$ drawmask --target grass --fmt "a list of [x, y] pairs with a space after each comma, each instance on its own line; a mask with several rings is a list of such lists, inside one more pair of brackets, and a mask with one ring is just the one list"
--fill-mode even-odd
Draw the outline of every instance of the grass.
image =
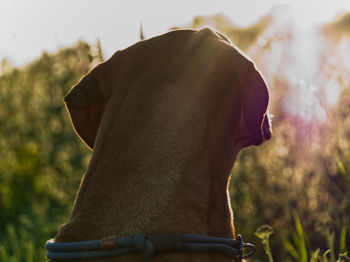
[[[336, 256], [334, 250], [334, 246], [335, 234], [328, 229], [324, 233], [328, 243], [328, 248], [322, 255], [319, 248], [313, 251], [310, 246], [308, 242], [308, 238], [306, 234], [303, 229], [302, 224], [298, 215], [295, 211], [293, 215], [295, 226], [291, 241], [287, 239], [283, 239], [283, 244], [285, 248], [293, 259], [293, 261], [306, 262], [349, 262], [350, 258], [346, 250], [345, 235], [346, 234], [345, 227], [345, 223], [343, 224], [340, 236], [340, 253]], [[271, 250], [269, 246], [269, 239], [273, 232], [273, 228], [269, 225], [262, 225], [256, 230], [255, 235], [261, 240], [267, 257], [269, 262], [273, 262], [273, 256]], [[342, 220], [346, 222], [346, 219]]]
[[256, 236], [260, 239], [261, 239], [266, 255], [268, 256], [269, 262], [273, 262], [273, 259], [269, 244], [269, 238], [272, 233], [273, 235], [273, 228], [269, 225], [263, 225], [259, 227], [255, 233]]

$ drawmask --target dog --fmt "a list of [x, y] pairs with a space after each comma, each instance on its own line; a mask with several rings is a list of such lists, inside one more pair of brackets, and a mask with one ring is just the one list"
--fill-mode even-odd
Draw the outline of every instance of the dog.
[[[141, 232], [148, 234], [199, 234], [231, 238], [235, 237], [233, 218], [228, 191], [231, 170], [236, 156], [240, 149], [252, 145], [259, 145], [271, 138], [271, 128], [268, 113], [269, 91], [264, 79], [251, 60], [235, 47], [225, 35], [208, 28], [198, 30], [188, 29], [176, 30], [139, 42], [124, 50], [118, 51], [108, 60], [96, 66], [75, 85], [64, 99], [75, 131], [93, 152], [88, 168], [83, 178], [68, 222], [60, 227], [55, 242], [81, 241], [99, 239], [113, 235], [129, 237]], [[182, 252], [159, 254], [151, 261], [234, 261], [229, 257], [218, 252]], [[98, 259], [90, 261], [145, 261], [138, 253], [106, 259]]]

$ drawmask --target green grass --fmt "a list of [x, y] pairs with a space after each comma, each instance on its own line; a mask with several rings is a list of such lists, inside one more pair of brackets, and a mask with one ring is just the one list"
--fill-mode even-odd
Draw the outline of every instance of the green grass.
[[[292, 235], [292, 241], [285, 239], [283, 240], [283, 244], [285, 248], [288, 252], [294, 261], [303, 262], [345, 262], [350, 261], [350, 258], [345, 250], [345, 236], [344, 238], [345, 225], [344, 225], [340, 239], [340, 252], [337, 260], [334, 250], [334, 233], [332, 233], [327, 229], [324, 234], [327, 240], [329, 249], [327, 249], [322, 255], [319, 248], [313, 251], [310, 246], [307, 242], [307, 236], [302, 227], [298, 214], [294, 211], [294, 216], [295, 226], [294, 231]], [[267, 257], [269, 262], [273, 262], [273, 255], [269, 246], [269, 240], [270, 236], [273, 232], [273, 228], [268, 225], [262, 225], [256, 230], [255, 234], [261, 241], [265, 251]]]

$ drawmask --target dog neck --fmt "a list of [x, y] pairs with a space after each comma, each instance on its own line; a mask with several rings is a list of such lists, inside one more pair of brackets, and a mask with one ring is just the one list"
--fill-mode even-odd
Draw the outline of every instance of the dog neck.
[[[124, 236], [132, 236], [140, 232], [147, 234], [199, 234], [234, 238], [233, 220], [227, 188], [229, 181], [229, 175], [233, 160], [227, 161], [228, 157], [218, 152], [208, 152], [203, 148], [184, 148], [193, 154], [180, 154], [162, 157], [159, 153], [165, 151], [160, 144], [153, 153], [158, 157], [151, 157], [145, 152], [140, 152], [146, 147], [138, 148], [137, 153], [132, 150], [122, 150], [122, 146], [118, 149], [112, 148], [118, 141], [104, 146], [104, 150], [112, 152], [124, 151], [116, 154], [108, 155], [104, 154], [105, 158], [100, 158], [101, 154], [94, 154], [86, 174], [83, 179], [69, 222], [60, 228], [56, 241], [78, 241], [98, 239], [111, 235]], [[178, 258], [191, 256], [203, 262], [214, 254], [177, 254], [175, 261], [182, 261]], [[226, 261], [224, 255], [218, 254], [213, 261]], [[171, 261], [171, 257], [176, 255], [167, 254], [166, 261]], [[126, 261], [139, 261], [131, 256]]]
[[[122, 105], [118, 107], [119, 101], [112, 101], [107, 106], [97, 136], [91, 161], [84, 177], [69, 221], [60, 228], [56, 241], [78, 241], [98, 239], [113, 235], [129, 237], [141, 232], [146, 234], [199, 234], [234, 238], [233, 218], [228, 193], [229, 178], [235, 155], [240, 148], [234, 139], [238, 130], [227, 128], [227, 116], [222, 113], [209, 113], [208, 99], [202, 97], [182, 95], [181, 104], [177, 101], [169, 88], [163, 90], [170, 93], [157, 93], [159, 97], [126, 96]], [[178, 258], [192, 256], [199, 261], [226, 261], [227, 257], [220, 254], [191, 254], [179, 253], [174, 261], [182, 261]], [[160, 261], [171, 261], [169, 256]], [[214, 260], [207, 260], [210, 256]]]

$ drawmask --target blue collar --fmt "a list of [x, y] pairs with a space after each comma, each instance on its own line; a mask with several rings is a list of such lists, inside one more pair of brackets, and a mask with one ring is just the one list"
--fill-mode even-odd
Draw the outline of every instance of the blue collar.
[[[240, 262], [242, 259], [250, 257], [256, 250], [254, 245], [249, 243], [244, 243], [241, 234], [235, 239], [197, 235], [155, 235], [147, 236], [140, 233], [132, 237], [111, 237], [99, 240], [76, 242], [54, 242], [53, 239], [46, 242], [47, 254], [47, 259], [58, 260], [100, 258], [104, 258], [134, 253], [142, 253], [146, 258], [150, 258], [158, 253], [177, 252], [185, 251], [196, 252], [202, 252], [211, 251], [220, 252], [234, 258], [236, 262]], [[244, 248], [250, 249], [250, 253], [244, 254], [242, 253]]]

